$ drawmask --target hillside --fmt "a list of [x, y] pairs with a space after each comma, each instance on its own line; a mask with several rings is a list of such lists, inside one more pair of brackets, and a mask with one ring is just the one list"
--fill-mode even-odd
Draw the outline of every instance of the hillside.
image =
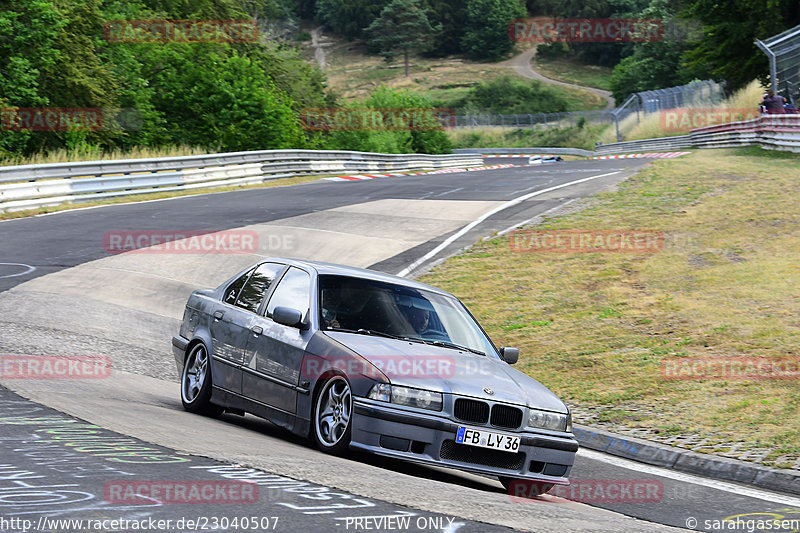
[[[407, 89], [426, 94], [438, 103], [446, 105], [466, 95], [470, 88], [504, 75], [510, 75], [520, 80], [526, 79], [515, 72], [508, 62], [486, 62], [474, 61], [454, 56], [435, 58], [416, 56], [412, 58], [410, 77], [405, 77], [401, 57], [388, 63], [379, 56], [367, 54], [366, 47], [362, 42], [351, 42], [340, 39], [317, 28], [315, 32], [319, 37], [313, 41], [306, 41], [301, 44], [303, 50], [302, 55], [310, 61], [318, 62], [321, 53], [316, 51], [322, 49], [324, 57], [323, 72], [327, 78], [329, 89], [346, 101], [364, 98], [382, 84], [394, 89]], [[570, 110], [601, 109], [605, 107], [605, 101], [589, 91], [567, 87], [547, 86], [554, 89], [568, 101]], [[578, 72], [591, 69], [575, 61], [574, 70]]]

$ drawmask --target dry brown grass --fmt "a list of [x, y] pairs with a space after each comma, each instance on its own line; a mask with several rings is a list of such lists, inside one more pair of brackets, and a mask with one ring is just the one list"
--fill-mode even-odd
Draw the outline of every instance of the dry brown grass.
[[[379, 56], [367, 55], [363, 46], [352, 43], [339, 43], [328, 48], [326, 75], [329, 87], [345, 100], [365, 98], [382, 84], [395, 89], [407, 89], [422, 92], [439, 101], [453, 101], [465, 95], [469, 89], [482, 81], [487, 81], [503, 75], [519, 76], [510, 67], [497, 63], [481, 63], [453, 57], [439, 58], [411, 57], [410, 77], [405, 77], [402, 57], [388, 64]], [[602, 109], [605, 105], [605, 100], [586, 90], [547, 85], [567, 99], [572, 110], [591, 109]]]
[[717, 441], [736, 440], [782, 447], [773, 456], [800, 457], [800, 432], [794, 422], [800, 418], [800, 391], [795, 380], [665, 380], [661, 372], [663, 361], [678, 357], [758, 357], [776, 359], [800, 356], [800, 213], [800, 156], [759, 155], [758, 149], [701, 151], [679, 159], [657, 161], [614, 191], [599, 195], [585, 211], [548, 220], [543, 226], [552, 229], [654, 229], [664, 232], [667, 244], [660, 253], [644, 255], [622, 254], [544, 254], [511, 252], [507, 238], [497, 238], [477, 245], [433, 270], [422, 281], [446, 288], [463, 299], [499, 345], [520, 346], [522, 354], [518, 367], [543, 382], [568, 401], [580, 406], [598, 407], [610, 418], [618, 411], [635, 407], [642, 414], [622, 419], [627, 425], [655, 428], [665, 432], [696, 432]]
[[[646, 114], [633, 114], [625, 118], [620, 124], [620, 128], [625, 140], [631, 140], [648, 139], [688, 134], [691, 128], [677, 129], [665, 129], [660, 112]], [[717, 106], [711, 108], [721, 111], [727, 110], [731, 111], [756, 113], [765, 88], [755, 79], [749, 84], [733, 94]], [[604, 143], [616, 142], [615, 128], [610, 128], [604, 134], [601, 140]]]
[[108, 151], [96, 150], [68, 150], [64, 149], [54, 150], [45, 154], [35, 154], [27, 157], [19, 156], [0, 159], [0, 166], [33, 164], [56, 163], [64, 162], [146, 158], [183, 156], [209, 154], [208, 150], [196, 147], [186, 146], [169, 146], [160, 148], [140, 147], [134, 147], [126, 150], [116, 149]]

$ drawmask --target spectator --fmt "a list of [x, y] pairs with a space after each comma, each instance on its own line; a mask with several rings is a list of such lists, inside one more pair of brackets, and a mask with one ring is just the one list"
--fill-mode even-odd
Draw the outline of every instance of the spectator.
[[783, 97], [775, 94], [773, 90], [770, 89], [765, 97], [761, 103], [762, 106], [766, 108], [766, 114], [781, 114], [785, 113], [784, 106], [784, 101]]
[[798, 113], [797, 109], [795, 105], [789, 102], [788, 102], [784, 104], [784, 112], [788, 114], [796, 114]]

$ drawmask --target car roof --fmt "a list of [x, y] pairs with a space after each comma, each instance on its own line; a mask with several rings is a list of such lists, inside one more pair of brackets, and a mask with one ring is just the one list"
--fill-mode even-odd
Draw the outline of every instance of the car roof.
[[308, 260], [303, 260], [284, 258], [269, 258], [262, 262], [280, 262], [315, 270], [318, 275], [335, 275], [353, 277], [385, 282], [429, 291], [449, 296], [454, 296], [448, 292], [432, 286], [401, 277], [372, 270], [339, 264]]

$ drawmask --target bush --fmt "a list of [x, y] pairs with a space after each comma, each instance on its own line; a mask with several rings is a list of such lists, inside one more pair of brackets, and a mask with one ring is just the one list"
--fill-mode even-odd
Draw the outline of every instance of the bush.
[[[372, 129], [370, 130], [344, 131], [334, 131], [321, 136], [322, 148], [333, 149], [390, 153], [423, 153], [436, 154], [451, 153], [452, 149], [449, 137], [443, 130], [421, 131], [396, 131]], [[355, 109], [388, 109], [414, 111], [434, 108], [431, 101], [427, 96], [414, 92], [393, 90], [381, 85], [370, 97], [363, 101], [351, 104], [347, 107]]]
[[470, 112], [477, 113], [482, 112], [512, 114], [542, 113], [567, 111], [569, 107], [568, 102], [554, 90], [535, 80], [522, 80], [513, 78], [509, 76], [502, 76], [491, 81], [482, 83], [472, 88], [463, 99], [455, 103], [455, 107], [459, 108], [459, 112]]
[[510, 129], [497, 127], [476, 128], [472, 129], [462, 128], [449, 131], [454, 148], [530, 147], [567, 147], [594, 150], [595, 142], [600, 139], [607, 125], [588, 124], [581, 127], [548, 128], [538, 129]]

